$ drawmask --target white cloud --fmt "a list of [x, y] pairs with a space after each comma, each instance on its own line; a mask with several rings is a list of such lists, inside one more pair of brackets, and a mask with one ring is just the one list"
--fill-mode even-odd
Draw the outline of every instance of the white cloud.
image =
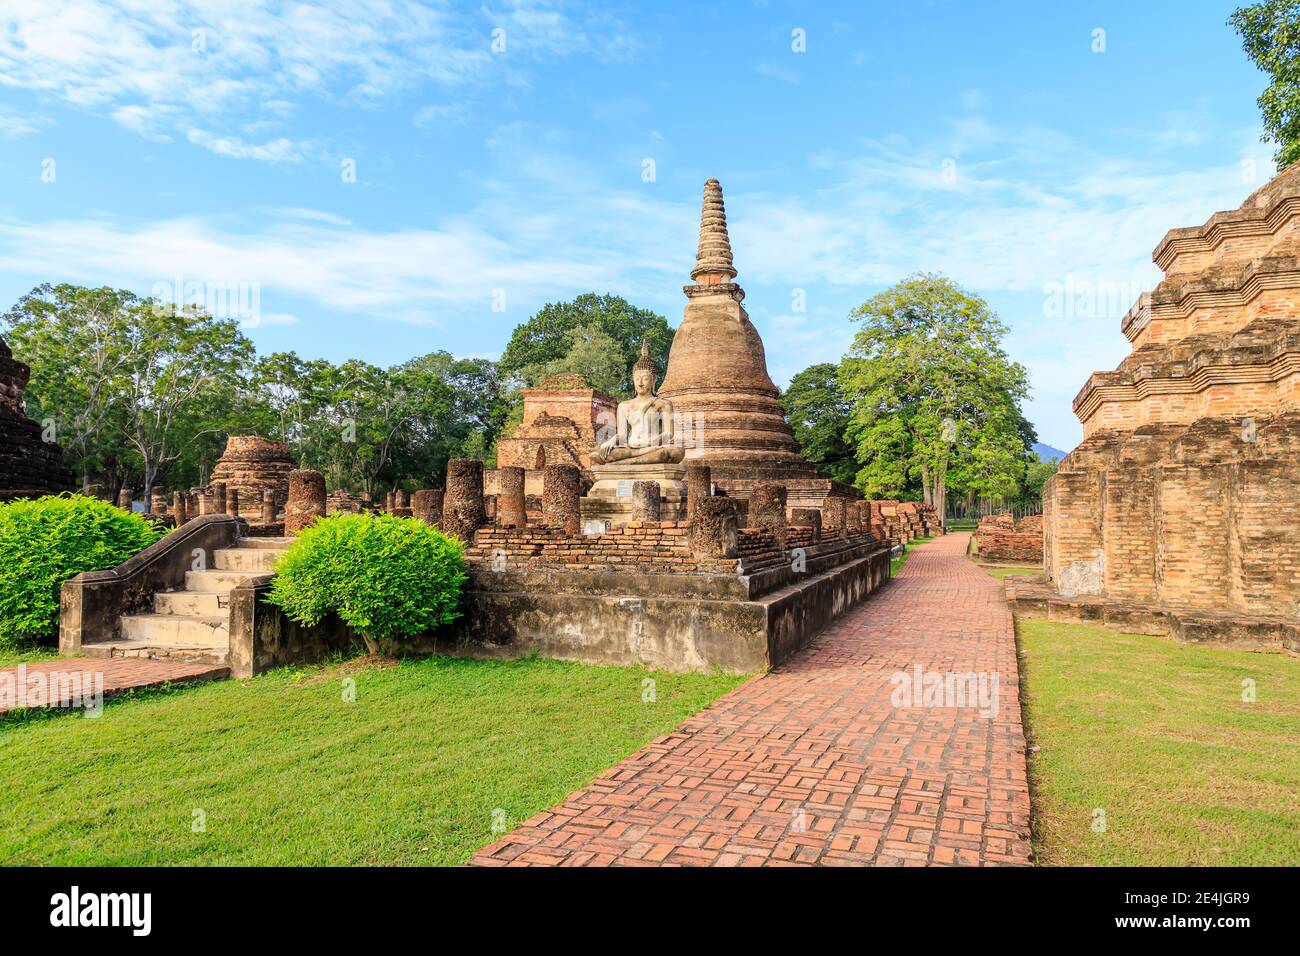
[[[539, 57], [585, 55], [616, 63], [634, 54], [639, 46], [623, 24], [595, 6], [570, 8], [535, 0], [514, 0], [498, 13], [484, 8], [394, 0], [360, 5], [341, 0], [281, 4], [267, 0], [48, 0], [0, 4], [0, 86], [29, 90], [82, 108], [105, 112], [128, 129], [157, 140], [178, 136], [226, 157], [296, 162], [325, 131], [309, 131], [301, 142], [286, 136], [263, 142], [246, 142], [239, 136], [267, 117], [283, 120], [295, 114], [295, 104], [311, 99], [368, 106], [432, 86], [446, 91], [493, 79], [490, 26], [500, 24], [508, 33], [505, 82], [526, 83], [522, 69]], [[0, 117], [0, 133], [19, 126]]]
[[21, 114], [0, 105], [0, 137], [9, 138], [15, 138], [32, 134], [38, 131], [46, 125], [46, 121], [38, 117]]

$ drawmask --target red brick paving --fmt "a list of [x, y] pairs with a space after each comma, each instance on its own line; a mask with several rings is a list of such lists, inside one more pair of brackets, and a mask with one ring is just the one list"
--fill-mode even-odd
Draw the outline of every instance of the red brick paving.
[[[473, 865], [1024, 865], [1030, 863], [1029, 802], [1013, 623], [998, 582], [964, 558], [968, 534], [951, 534], [919, 547], [910, 555], [899, 577], [832, 626], [787, 664], [740, 687], [674, 730], [613, 767], [560, 805], [537, 815], [473, 857]], [[930, 672], [997, 672], [999, 684], [997, 715], [987, 720], [976, 708], [894, 707], [890, 676], [918, 665]]]
[[[100, 658], [74, 657], [26, 664], [21, 672], [18, 667], [0, 669], [0, 716], [22, 707], [14, 707], [19, 696], [25, 707], [47, 706], [51, 690], [55, 691], [55, 706], [68, 706], [68, 690], [79, 685], [71, 681], [79, 677], [80, 683], [76, 703], [80, 706], [80, 693], [92, 693], [99, 679], [96, 675], [101, 673], [105, 698], [126, 690], [156, 686], [169, 682], [226, 677], [229, 668], [208, 664], [138, 658]], [[19, 688], [19, 676], [26, 676], [25, 691]]]

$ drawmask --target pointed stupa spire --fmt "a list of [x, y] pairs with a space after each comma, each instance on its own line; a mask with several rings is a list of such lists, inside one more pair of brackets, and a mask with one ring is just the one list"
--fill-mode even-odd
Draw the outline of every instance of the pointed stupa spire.
[[713, 282], [728, 281], [736, 276], [729, 239], [722, 190], [717, 178], [711, 178], [705, 183], [696, 264], [690, 276], [697, 283], [702, 275], [719, 276]]

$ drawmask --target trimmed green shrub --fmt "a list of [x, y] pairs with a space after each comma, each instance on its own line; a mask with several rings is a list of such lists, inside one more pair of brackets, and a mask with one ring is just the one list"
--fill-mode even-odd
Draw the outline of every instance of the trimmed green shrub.
[[361, 635], [370, 654], [380, 653], [380, 643], [425, 633], [458, 618], [460, 591], [467, 578], [461, 544], [419, 519], [367, 514], [338, 514], [319, 519], [301, 533], [277, 563], [268, 600], [282, 608], [292, 620], [308, 625], [319, 624], [331, 611]]
[[78, 573], [113, 569], [165, 535], [163, 528], [100, 499], [77, 495], [18, 500], [0, 505], [0, 645], [12, 645], [31, 640], [48, 640], [57, 636], [60, 587], [64, 582]]

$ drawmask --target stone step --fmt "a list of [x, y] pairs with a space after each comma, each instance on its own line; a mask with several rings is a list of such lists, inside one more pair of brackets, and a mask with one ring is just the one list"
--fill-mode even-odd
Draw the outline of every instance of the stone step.
[[245, 537], [240, 539], [237, 545], [239, 549], [256, 550], [262, 549], [273, 550], [285, 550], [297, 539], [293, 537], [282, 537]]
[[281, 549], [253, 548], [238, 547], [231, 549], [217, 549], [214, 553], [214, 565], [217, 570], [273, 573], [275, 561], [285, 552]]
[[118, 640], [83, 645], [81, 653], [86, 657], [101, 658], [137, 658], [164, 659], [216, 665], [213, 671], [192, 679], [222, 679], [229, 676], [228, 666], [228, 647], [212, 645], [198, 645], [132, 640]]
[[185, 587], [186, 591], [227, 593], [234, 588], [266, 572], [231, 571], [219, 570], [207, 570], [203, 571], [188, 571], [185, 575]]
[[229, 643], [228, 624], [228, 615], [209, 616], [164, 614], [123, 615], [120, 620], [122, 636], [125, 640], [160, 645], [179, 645], [201, 649], [228, 648]]
[[179, 591], [177, 592], [159, 592], [154, 595], [154, 612], [162, 615], [215, 616], [227, 613], [229, 604], [229, 593], [191, 591]]

